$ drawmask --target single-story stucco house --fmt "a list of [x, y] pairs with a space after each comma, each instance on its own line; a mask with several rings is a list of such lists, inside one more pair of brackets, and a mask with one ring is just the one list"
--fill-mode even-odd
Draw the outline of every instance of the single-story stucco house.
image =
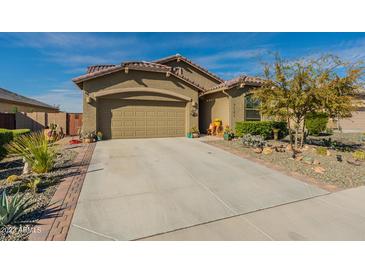
[[58, 108], [39, 101], [31, 98], [26, 97], [21, 95], [2, 88], [0, 88], [0, 112], [4, 113], [27, 112], [49, 112], [53, 113], [54, 112], [58, 112], [59, 110]]
[[193, 127], [197, 127], [201, 132], [205, 132], [213, 120], [217, 118], [222, 120], [224, 125], [234, 126], [236, 121], [249, 120], [261, 120], [255, 101], [250, 100], [250, 89], [259, 86], [262, 80], [258, 78], [244, 75], [231, 80], [225, 81], [216, 75], [185, 57], [178, 54], [151, 62], [127, 62], [117, 65], [97, 65], [89, 67], [86, 74], [72, 79], [83, 92], [83, 132], [100, 131], [104, 134], [105, 138], [133, 138], [185, 136]]
[[354, 104], [356, 107], [356, 111], [352, 112], [352, 117], [344, 119], [338, 121], [336, 126], [342, 130], [344, 132], [365, 132], [365, 90], [361, 90], [354, 100]]

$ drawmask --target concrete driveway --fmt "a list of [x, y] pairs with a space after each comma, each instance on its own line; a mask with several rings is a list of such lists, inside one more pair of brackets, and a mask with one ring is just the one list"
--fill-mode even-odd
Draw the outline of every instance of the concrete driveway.
[[110, 140], [97, 143], [73, 219], [68, 236], [68, 240], [133, 240], [225, 219], [233, 223], [232, 227], [241, 231], [250, 239], [267, 239], [268, 237], [248, 221], [236, 223], [232, 217], [259, 210], [327, 194], [326, 191], [232, 154], [193, 139], [181, 138], [162, 138], [157, 139]]

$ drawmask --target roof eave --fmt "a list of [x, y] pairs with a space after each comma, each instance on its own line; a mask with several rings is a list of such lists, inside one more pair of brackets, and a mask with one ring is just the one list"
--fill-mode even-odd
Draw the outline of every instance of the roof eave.
[[204, 92], [205, 90], [201, 87], [198, 86], [184, 78], [170, 71], [163, 69], [160, 70], [156, 69], [140, 68], [133, 66], [128, 66], [124, 67], [121, 67], [117, 70], [110, 71], [106, 71], [106, 73], [101, 73], [87, 77], [81, 78], [83, 77], [74, 78], [72, 81], [81, 89], [83, 89], [83, 82], [100, 77], [116, 72], [117, 72], [126, 68], [130, 69], [128, 70], [144, 71], [161, 73], [165, 73], [169, 72], [170, 74], [171, 75], [183, 81], [191, 86], [192, 86], [200, 91]]
[[166, 63], [174, 60], [179, 59], [192, 66], [205, 74], [221, 83], [222, 83], [225, 81], [222, 79], [208, 70], [199, 66], [191, 61], [187, 60], [189, 59], [180, 55], [174, 55], [176, 56], [171, 56], [153, 61], [155, 63]]

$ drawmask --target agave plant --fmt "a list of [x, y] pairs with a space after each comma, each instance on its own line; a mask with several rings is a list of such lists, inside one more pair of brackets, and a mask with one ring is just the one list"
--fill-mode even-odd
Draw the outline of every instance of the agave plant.
[[19, 193], [16, 193], [12, 199], [10, 200], [7, 196], [5, 191], [4, 190], [1, 196], [0, 207], [0, 227], [4, 226], [4, 225], [16, 223], [22, 216], [24, 216], [31, 207], [37, 203], [31, 201], [31, 196], [30, 198], [26, 198], [24, 193], [22, 196], [19, 196]]
[[20, 136], [13, 140], [10, 144], [6, 145], [7, 152], [17, 155], [22, 156], [24, 159], [30, 166], [33, 171], [37, 173], [44, 173], [50, 171], [53, 167], [55, 162], [56, 154], [55, 147], [51, 144], [49, 142], [42, 132], [36, 132], [29, 134]]

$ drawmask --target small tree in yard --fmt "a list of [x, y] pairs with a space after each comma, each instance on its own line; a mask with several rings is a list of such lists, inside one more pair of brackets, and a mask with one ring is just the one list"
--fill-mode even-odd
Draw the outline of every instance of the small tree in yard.
[[263, 115], [270, 117], [287, 121], [290, 138], [290, 144], [293, 150], [297, 149], [303, 146], [305, 121], [306, 117], [309, 113], [320, 112], [325, 112], [331, 117], [349, 117], [353, 109], [352, 98], [356, 93], [360, 84], [359, 81], [363, 73], [363, 68], [354, 65], [350, 66], [341, 61], [339, 58], [332, 56], [324, 56], [317, 59], [303, 60], [291, 62], [283, 61], [280, 57], [276, 56], [274, 64], [265, 66], [264, 71], [266, 80], [264, 84], [255, 90], [255, 97], [260, 100], [261, 104], [260, 109]]

